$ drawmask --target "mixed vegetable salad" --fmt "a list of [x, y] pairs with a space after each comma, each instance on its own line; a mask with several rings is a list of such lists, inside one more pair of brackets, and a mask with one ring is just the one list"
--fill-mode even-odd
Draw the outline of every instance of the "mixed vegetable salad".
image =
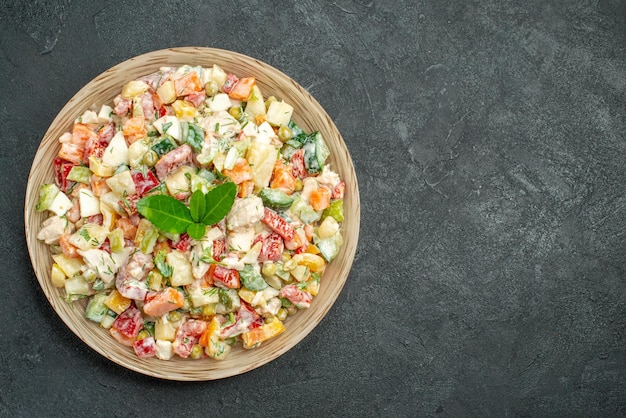
[[111, 104], [85, 111], [59, 139], [61, 149], [54, 161], [55, 183], [42, 184], [36, 210], [49, 213], [37, 236], [52, 248], [51, 284], [62, 289], [68, 302], [88, 297], [85, 316], [108, 330], [119, 343], [133, 348], [138, 357], [156, 357], [165, 361], [173, 357], [223, 359], [240, 340], [245, 348], [253, 348], [284, 331], [285, 318], [309, 307], [319, 290], [322, 274], [342, 246], [343, 199], [345, 184], [326, 162], [330, 152], [320, 132], [305, 132], [292, 120], [293, 106], [270, 95], [266, 100], [254, 77], [239, 78], [216, 65], [208, 68], [186, 65], [176, 68], [165, 67], [152, 74], [126, 83]]

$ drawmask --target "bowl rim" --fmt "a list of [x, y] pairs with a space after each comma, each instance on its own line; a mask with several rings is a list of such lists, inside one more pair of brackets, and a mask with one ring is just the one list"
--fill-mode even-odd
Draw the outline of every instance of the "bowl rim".
[[[32, 266], [40, 286], [55, 312], [72, 332], [89, 347], [104, 357], [125, 368], [146, 375], [167, 380], [188, 381], [199, 381], [214, 380], [233, 376], [247, 372], [269, 363], [294, 347], [313, 331], [330, 310], [345, 285], [355, 257], [360, 227], [360, 200], [358, 184], [353, 162], [342, 136], [334, 123], [325, 110], [311, 94], [293, 79], [271, 65], [250, 56], [233, 51], [218, 48], [202, 47], [178, 47], [156, 50], [135, 56], [121, 62], [99, 74], [78, 90], [56, 115], [40, 141], [29, 172], [24, 203], [24, 221], [27, 246]], [[218, 60], [221, 55], [226, 55], [248, 66], [260, 66], [265, 71], [276, 76], [283, 81], [289, 81], [291, 89], [316, 112], [323, 116], [332, 133], [333, 147], [346, 152], [342, 159], [345, 165], [339, 170], [350, 174], [351, 211], [345, 222], [349, 221], [353, 232], [349, 242], [345, 240], [339, 255], [343, 254], [343, 264], [338, 267], [340, 274], [340, 281], [337, 285], [336, 292], [327, 296], [319, 313], [290, 339], [282, 339], [287, 343], [271, 351], [265, 357], [231, 367], [218, 368], [218, 372], [209, 367], [204, 374], [187, 373], [172, 371], [166, 373], [146, 367], [150, 360], [140, 359], [133, 354], [130, 362], [128, 356], [105, 350], [98, 342], [98, 338], [85, 331], [74, 322], [63, 305], [72, 306], [49, 290], [48, 276], [37, 258], [37, 251], [48, 246], [36, 239], [36, 230], [40, 225], [31, 225], [31, 220], [43, 217], [43, 214], [37, 215], [34, 206], [41, 182], [32, 181], [39, 167], [37, 162], [44, 159], [51, 149], [58, 149], [58, 136], [53, 135], [61, 123], [61, 116], [73, 108], [79, 106], [77, 102], [106, 77], [137, 65], [143, 61], [157, 58], [160, 66], [178, 66], [173, 63], [186, 58], [193, 61], [194, 57], [203, 57], [194, 61], [210, 60], [221, 66]], [[168, 57], [167, 62], [160, 61], [162, 56]], [[196, 364], [195, 360], [179, 360]], [[124, 84], [116, 85], [118, 92]], [[97, 324], [93, 323], [88, 325], [97, 328]], [[221, 363], [210, 358], [209, 362]], [[153, 72], [147, 69], [143, 75]], [[85, 106], [77, 108], [84, 112]], [[262, 350], [262, 347], [247, 351]], [[88, 320], [82, 317], [83, 322], [88, 323]], [[319, 295], [314, 298], [314, 304], [318, 299]], [[50, 259], [42, 263], [50, 264]], [[302, 310], [297, 316], [307, 312]], [[159, 362], [167, 361], [153, 359]]]

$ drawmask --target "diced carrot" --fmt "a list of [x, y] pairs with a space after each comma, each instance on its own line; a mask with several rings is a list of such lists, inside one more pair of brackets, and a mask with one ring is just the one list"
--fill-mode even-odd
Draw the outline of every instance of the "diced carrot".
[[124, 239], [134, 240], [137, 232], [137, 227], [132, 224], [129, 218], [121, 217], [116, 222], [116, 226], [122, 229], [124, 233]]
[[253, 87], [256, 83], [256, 79], [253, 77], [245, 77], [247, 78], [242, 78], [237, 82], [233, 88], [228, 94], [231, 99], [236, 100], [244, 101], [249, 99]]
[[79, 249], [73, 245], [69, 241], [69, 234], [64, 234], [59, 237], [58, 242], [61, 249], [64, 255], [69, 258], [79, 258], [80, 256], [77, 251]]
[[209, 323], [206, 329], [202, 334], [199, 339], [198, 344], [204, 347], [210, 346], [209, 345], [211, 337], [219, 338], [220, 329], [220, 325], [219, 321], [217, 317], [213, 317], [213, 318]]
[[96, 197], [99, 197], [111, 190], [108, 186], [105, 178], [93, 174], [90, 179], [91, 189]]
[[67, 142], [61, 144], [61, 147], [58, 156], [63, 159], [71, 162], [76, 164], [80, 164], [82, 162], [84, 154], [84, 146], [77, 144]]
[[167, 287], [161, 292], [160, 292], [150, 300], [143, 305], [143, 310], [146, 315], [157, 317], [161, 316], [168, 312], [178, 309], [184, 305], [184, 297], [181, 292], [171, 287]]
[[200, 286], [201, 288], [205, 288], [213, 286], [214, 282], [213, 277], [213, 273], [216, 267], [216, 264], [210, 264], [208, 271], [205, 273], [201, 280]]
[[97, 133], [87, 125], [80, 123], [76, 123], [73, 125], [71, 143], [84, 146], [89, 139], [97, 139]]
[[296, 178], [292, 175], [291, 170], [282, 164], [277, 164], [274, 170], [274, 175], [270, 185], [271, 188], [281, 190], [287, 194], [290, 195], [295, 191], [296, 187]]
[[236, 184], [240, 184], [246, 181], [252, 180], [253, 177], [251, 168], [248, 162], [245, 158], [239, 158], [234, 165], [233, 169], [225, 169], [222, 171], [224, 175], [230, 177], [232, 181]]
[[255, 184], [253, 180], [249, 180], [242, 182], [239, 186], [238, 197], [243, 198], [249, 196], [253, 193]]
[[127, 141], [132, 144], [134, 142], [146, 136], [146, 130], [144, 124], [144, 120], [142, 116], [138, 116], [129, 119], [123, 124], [122, 132]]
[[314, 210], [319, 211], [326, 209], [330, 204], [331, 192], [327, 188], [323, 187], [319, 187], [311, 192], [310, 199], [310, 205]]
[[201, 81], [195, 71], [190, 71], [189, 73], [182, 77], [176, 80], [174, 80], [174, 84], [177, 96], [184, 96], [188, 95], [192, 93], [201, 91], [203, 88]]

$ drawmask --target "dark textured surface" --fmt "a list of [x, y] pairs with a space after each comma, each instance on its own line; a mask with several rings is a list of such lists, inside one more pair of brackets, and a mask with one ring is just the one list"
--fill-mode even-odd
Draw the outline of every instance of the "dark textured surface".
[[[2, 301], [0, 308], [0, 416], [88, 415], [111, 416], [171, 415], [316, 416], [614, 416], [626, 414], [626, 164], [626, 2], [618, 0], [582, 1], [321, 1], [106, 1], [98, 2], [18, 0], [0, 4], [0, 51], [2, 136], [0, 207], [2, 214]], [[234, 378], [206, 383], [168, 383], [132, 373], [102, 358], [76, 338], [57, 317], [40, 290], [30, 265], [23, 230], [23, 200], [29, 167], [40, 139], [55, 115], [80, 87], [104, 70], [132, 56], [167, 46], [215, 46], [254, 56], [282, 70], [310, 91], [333, 117], [352, 154], [360, 184], [362, 207], [362, 228], [356, 260], [346, 287], [321, 325], [291, 351], [266, 366]]]

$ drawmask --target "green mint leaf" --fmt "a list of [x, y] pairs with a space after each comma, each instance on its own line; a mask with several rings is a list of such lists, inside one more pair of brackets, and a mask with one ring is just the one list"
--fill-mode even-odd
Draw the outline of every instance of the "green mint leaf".
[[237, 187], [233, 182], [228, 182], [218, 186], [211, 190], [205, 195], [206, 201], [206, 206], [205, 213], [201, 221], [203, 223], [207, 225], [212, 225], [223, 219], [229, 212], [233, 205], [237, 191]]
[[141, 199], [137, 202], [136, 207], [139, 213], [147, 219], [161, 231], [169, 233], [182, 233], [186, 231], [188, 227], [193, 221], [189, 209], [180, 201], [170, 196], [164, 195], [152, 195]]
[[192, 195], [189, 202], [189, 208], [192, 219], [196, 222], [200, 222], [204, 216], [206, 211], [206, 201], [205, 196], [200, 190], [196, 190]]
[[187, 230], [187, 234], [192, 238], [196, 240], [199, 240], [203, 238], [206, 231], [206, 225], [202, 223], [193, 223], [188, 226]]

